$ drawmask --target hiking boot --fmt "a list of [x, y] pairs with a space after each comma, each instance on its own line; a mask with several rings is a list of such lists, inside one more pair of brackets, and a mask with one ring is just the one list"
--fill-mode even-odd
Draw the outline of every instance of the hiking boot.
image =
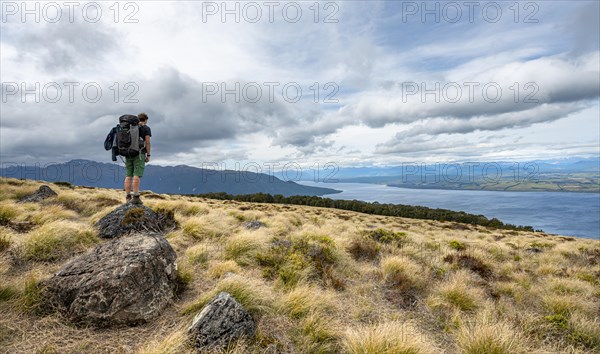
[[134, 195], [132, 199], [131, 198], [131, 203], [137, 205], [141, 205], [143, 204], [139, 196], [140, 195]]
[[131, 202], [132, 198], [131, 194], [127, 194], [126, 197], [126, 204]]

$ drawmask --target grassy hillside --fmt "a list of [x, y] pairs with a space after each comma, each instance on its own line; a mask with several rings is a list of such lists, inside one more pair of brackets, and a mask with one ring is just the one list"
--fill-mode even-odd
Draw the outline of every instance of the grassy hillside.
[[[42, 315], [37, 310], [39, 299], [38, 282], [55, 274], [68, 260], [102, 243], [92, 225], [125, 199], [121, 191], [50, 185], [59, 195], [42, 203], [15, 204], [17, 198], [37, 190], [39, 182], [4, 179], [0, 180], [0, 266], [0, 352], [15, 353], [94, 353], [111, 352], [134, 353], [192, 353], [184, 335], [194, 316], [218, 291], [227, 291], [248, 309], [258, 323], [255, 341], [235, 343], [228, 352], [279, 353], [440, 353], [600, 352], [600, 245], [598, 241], [511, 230], [499, 230], [471, 225], [362, 214], [356, 212], [305, 206], [266, 204], [151, 194], [142, 197], [146, 206], [173, 210], [180, 227], [166, 236], [177, 253], [179, 279], [188, 285], [173, 304], [157, 319], [143, 326], [112, 329], [77, 328], [56, 314]], [[263, 221], [264, 226], [254, 230], [246, 228], [247, 221]]]

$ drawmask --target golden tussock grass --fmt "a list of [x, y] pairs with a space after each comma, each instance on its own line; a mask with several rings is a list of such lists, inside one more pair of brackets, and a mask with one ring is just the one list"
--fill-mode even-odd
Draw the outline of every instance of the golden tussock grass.
[[347, 330], [343, 338], [343, 348], [347, 353], [356, 354], [369, 354], [373, 353], [392, 354], [404, 353], [409, 354], [420, 354], [439, 353], [440, 349], [431, 344], [431, 341], [426, 334], [418, 330], [413, 324], [397, 322], [384, 322], [377, 324], [364, 326]]
[[31, 231], [15, 243], [15, 255], [25, 261], [54, 261], [67, 258], [77, 253], [81, 253], [99, 241], [95, 231], [89, 227], [82, 227], [80, 224], [69, 221], [53, 221]]
[[[35, 191], [42, 183], [0, 178], [0, 250], [0, 350], [12, 353], [193, 353], [185, 332], [195, 314], [221, 291], [227, 291], [247, 308], [256, 321], [257, 337], [232, 343], [220, 353], [451, 353], [600, 352], [600, 289], [600, 242], [451, 223], [371, 215], [324, 208], [224, 201], [182, 196], [143, 197], [146, 206], [173, 211], [181, 227], [165, 236], [177, 253], [178, 280], [186, 285], [159, 317], [141, 326], [98, 330], [73, 326], [57, 314], [44, 315], [35, 311], [40, 300], [39, 283], [54, 274], [72, 257], [88, 251], [100, 242], [92, 225], [125, 199], [123, 191], [50, 186], [60, 195], [40, 203], [16, 204], [16, 199]], [[33, 227], [24, 233], [11, 228], [10, 222], [28, 222]], [[259, 220], [267, 225], [255, 230], [246, 230], [245, 221]]]
[[336, 297], [335, 293], [327, 290], [322, 290], [313, 285], [300, 285], [280, 297], [278, 307], [281, 311], [288, 314], [294, 318], [300, 318], [310, 313], [315, 313], [325, 315], [334, 313], [336, 309]]
[[485, 309], [480, 315], [469, 321], [461, 326], [456, 335], [456, 344], [459, 352], [467, 354], [498, 354], [527, 353], [531, 352], [531, 348], [528, 348], [526, 338], [518, 331], [513, 328], [509, 323], [494, 317]]

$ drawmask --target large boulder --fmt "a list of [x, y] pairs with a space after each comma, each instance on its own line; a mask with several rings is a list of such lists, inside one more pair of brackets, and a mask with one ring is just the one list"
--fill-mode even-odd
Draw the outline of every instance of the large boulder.
[[199, 314], [195, 317], [191, 326], [189, 327], [188, 332], [191, 337], [194, 347], [200, 350], [212, 349], [225, 347], [232, 341], [234, 341], [244, 336], [253, 337], [255, 332], [255, 323], [251, 316], [240, 303], [235, 300], [231, 295], [225, 292], [221, 292], [205, 306]]
[[90, 253], [82, 256], [65, 265], [55, 276], [43, 282], [42, 287], [45, 308], [49, 310], [58, 310], [74, 323], [104, 327], [118, 325], [134, 325], [143, 323], [158, 315], [173, 299], [176, 285], [176, 254], [170, 245], [162, 236], [154, 234], [132, 234], [99, 246]]
[[135, 231], [146, 232], [164, 233], [176, 227], [176, 222], [174, 218], [173, 212], [162, 211], [156, 212], [146, 206], [133, 204], [129, 203], [120, 206], [99, 220], [95, 225], [99, 232], [99, 236], [103, 238], [115, 238]]
[[39, 187], [37, 191], [29, 195], [22, 197], [18, 200], [18, 203], [33, 202], [39, 202], [45, 199], [52, 197], [57, 196], [57, 193], [49, 187], [45, 185], [43, 185]]

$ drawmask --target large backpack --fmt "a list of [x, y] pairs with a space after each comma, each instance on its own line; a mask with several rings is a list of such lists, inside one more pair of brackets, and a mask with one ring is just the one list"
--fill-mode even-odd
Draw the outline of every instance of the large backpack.
[[126, 157], [133, 157], [138, 156], [140, 152], [145, 146], [145, 141], [140, 137], [138, 124], [139, 120], [137, 116], [127, 114], [119, 117], [119, 125], [117, 126], [116, 143], [119, 155]]

